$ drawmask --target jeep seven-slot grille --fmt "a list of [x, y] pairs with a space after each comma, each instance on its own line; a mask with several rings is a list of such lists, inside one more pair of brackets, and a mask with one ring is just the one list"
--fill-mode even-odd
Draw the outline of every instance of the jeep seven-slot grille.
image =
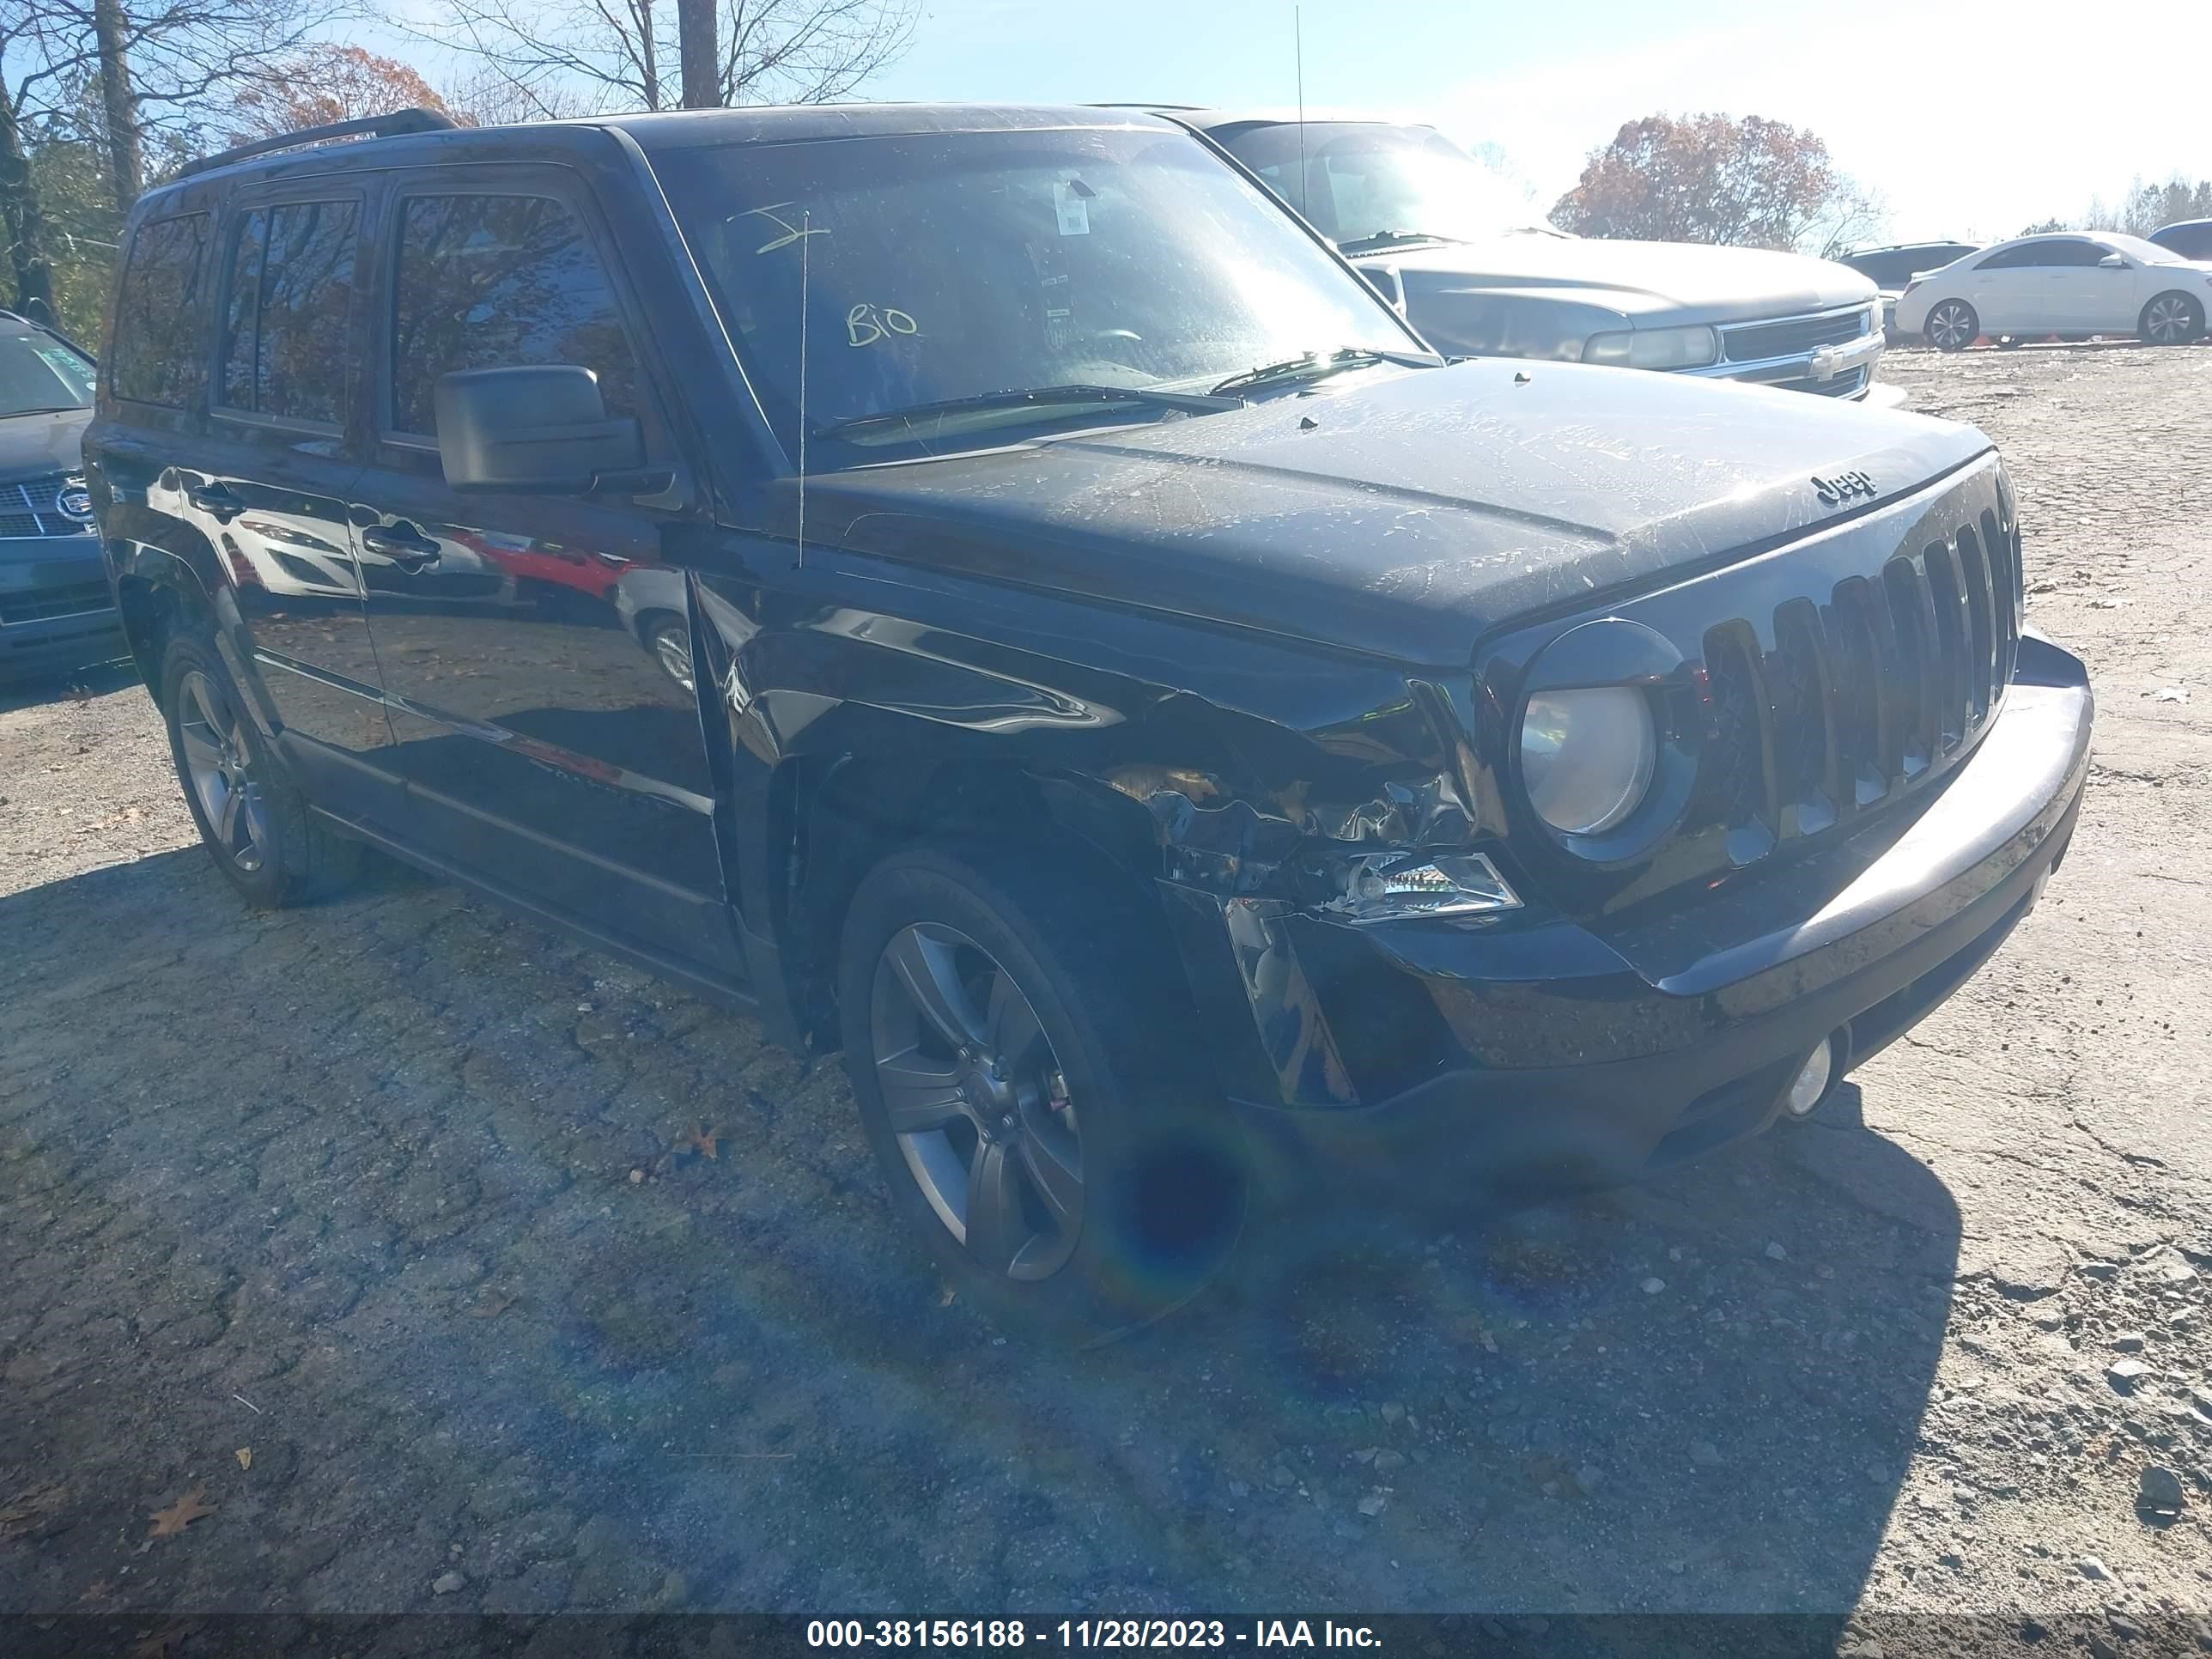
[[1859, 337], [1868, 331], [1869, 307], [1862, 306], [1848, 310], [1722, 329], [1724, 357], [1729, 362], [1746, 362], [1809, 353], [1825, 345], [1842, 343]]
[[58, 496], [72, 483], [66, 474], [55, 474], [0, 484], [0, 538], [76, 537], [92, 533], [92, 526], [62, 513], [58, 504]]
[[1876, 576], [1852, 575], [1836, 584], [1825, 607], [1803, 596], [1785, 601], [1774, 612], [1769, 651], [1749, 621], [1739, 618], [1708, 628], [1704, 639], [1707, 721], [1699, 785], [1711, 816], [1726, 830], [1730, 860], [1742, 865], [1765, 854], [1778, 840], [1819, 833], [1839, 818], [1902, 791], [1977, 738], [1996, 709], [2014, 669], [2019, 639], [2018, 537], [2003, 532], [1993, 511], [1985, 510], [1948, 537], [1892, 556]]

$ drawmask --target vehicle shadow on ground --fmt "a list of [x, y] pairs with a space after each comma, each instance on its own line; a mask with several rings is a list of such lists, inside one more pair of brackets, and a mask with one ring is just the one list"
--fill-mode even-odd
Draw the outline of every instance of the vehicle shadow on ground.
[[[945, 1292], [883, 1199], [836, 1067], [781, 1056], [753, 1028], [434, 884], [386, 879], [347, 901], [270, 916], [246, 915], [196, 847], [0, 898], [0, 1384], [19, 1431], [0, 1454], [0, 1504], [68, 1476], [28, 1544], [0, 1542], [0, 1605], [108, 1607], [507, 1610], [696, 1608], [860, 1613], [1788, 1610], [1838, 1619], [1856, 1603], [1904, 1481], [1942, 1340], [1960, 1228], [1949, 1193], [1926, 1166], [1856, 1122], [1847, 1087], [1826, 1124], [1791, 1127], [1630, 1191], [1478, 1223], [1310, 1212], [1257, 1224], [1229, 1278], [1177, 1317], [1127, 1342], [1077, 1354], [999, 1334]], [[217, 1514], [137, 1558], [146, 1515], [198, 1486]]]
[[90, 666], [64, 675], [45, 675], [33, 678], [0, 683], [0, 714], [72, 698], [81, 701], [125, 689], [138, 684], [136, 665], [127, 659]]

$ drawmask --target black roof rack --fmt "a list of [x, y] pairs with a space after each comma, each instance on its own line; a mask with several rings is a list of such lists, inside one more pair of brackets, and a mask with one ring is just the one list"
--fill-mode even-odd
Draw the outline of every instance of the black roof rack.
[[315, 144], [327, 140], [360, 136], [388, 137], [455, 129], [459, 125], [448, 116], [423, 107], [408, 107], [381, 115], [315, 126], [237, 146], [186, 163], [177, 172], [179, 178], [194, 176], [258, 155]]

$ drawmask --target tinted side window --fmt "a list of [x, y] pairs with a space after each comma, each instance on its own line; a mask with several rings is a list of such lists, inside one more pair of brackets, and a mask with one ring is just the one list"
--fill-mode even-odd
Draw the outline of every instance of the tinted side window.
[[434, 436], [434, 387], [445, 373], [481, 368], [575, 364], [595, 371], [610, 415], [637, 413], [636, 369], [610, 284], [582, 224], [563, 204], [546, 197], [457, 195], [414, 197], [404, 203], [394, 300], [391, 422], [396, 432]]
[[208, 216], [203, 212], [143, 223], [133, 234], [119, 293], [110, 366], [117, 396], [126, 399], [176, 407], [188, 404], [204, 386]]
[[1995, 270], [2017, 268], [2039, 263], [2035, 244], [2024, 244], [2020, 246], [2002, 250], [1981, 260], [1977, 266], [1977, 270]]
[[287, 418], [334, 424], [342, 421], [345, 398], [348, 323], [355, 282], [357, 209], [350, 201], [290, 204], [251, 212], [240, 222], [234, 241], [223, 326], [220, 403], [229, 408]]
[[2094, 267], [2112, 251], [2100, 245], [2081, 240], [2069, 240], [2045, 245], [2045, 252], [2039, 263], [2048, 266]]

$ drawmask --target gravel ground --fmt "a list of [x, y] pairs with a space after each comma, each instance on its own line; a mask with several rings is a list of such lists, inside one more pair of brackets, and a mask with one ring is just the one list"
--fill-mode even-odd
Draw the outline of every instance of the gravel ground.
[[[1635, 1190], [1446, 1233], [1370, 1217], [1261, 1232], [1218, 1292], [1143, 1339], [1073, 1359], [1006, 1342], [947, 1296], [893, 1226], [839, 1076], [765, 1047], [757, 1029], [440, 885], [388, 868], [346, 901], [272, 917], [243, 914], [191, 838], [146, 695], [115, 678], [0, 703], [0, 1612], [769, 1609], [979, 1614], [1009, 1610], [1783, 1610], [1859, 1621], [1910, 1612], [1987, 1612], [2023, 1643], [2070, 1614], [2092, 1652], [2212, 1647], [2212, 351], [2101, 347], [1891, 356], [1915, 406], [1982, 424], [2009, 451], [2027, 526], [2032, 620], [2087, 654], [2102, 700], [2096, 775], [2069, 862], [2038, 912], [1960, 996], [1844, 1089], [1824, 1122], [1778, 1133]], [[152, 1518], [195, 1492], [207, 1514], [162, 1536]]]

